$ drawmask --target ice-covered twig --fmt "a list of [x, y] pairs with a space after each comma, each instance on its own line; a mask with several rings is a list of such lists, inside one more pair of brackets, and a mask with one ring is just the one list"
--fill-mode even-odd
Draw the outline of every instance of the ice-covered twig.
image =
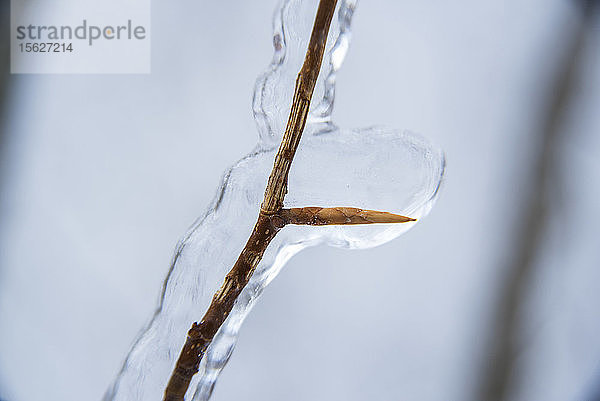
[[182, 401], [192, 378], [198, 371], [200, 363], [208, 346], [231, 311], [235, 301], [246, 285], [272, 239], [283, 226], [276, 223], [284, 221], [276, 214], [282, 207], [287, 188], [288, 174], [305, 125], [312, 95], [321, 64], [330, 24], [335, 8], [336, 0], [321, 0], [319, 6], [304, 64], [297, 78], [295, 94], [285, 134], [277, 155], [271, 175], [269, 179], [260, 213], [251, 236], [232, 269], [225, 278], [223, 285], [214, 296], [212, 302], [200, 323], [193, 323], [165, 391], [164, 401]]
[[191, 328], [165, 391], [164, 401], [178, 401], [183, 400], [192, 378], [198, 371], [201, 360], [215, 335], [230, 313], [236, 300], [248, 282], [269, 244], [282, 227], [288, 224], [329, 225], [348, 224], [399, 223], [414, 221], [415, 219], [384, 212], [379, 212], [354, 208], [304, 208], [282, 209], [287, 188], [289, 171], [305, 125], [311, 99], [320, 69], [331, 21], [337, 0], [321, 0], [318, 9], [304, 63], [297, 78], [295, 92], [287, 127], [270, 176], [257, 222], [249, 239], [232, 269], [226, 276], [223, 284], [214, 296], [212, 302], [200, 323], [194, 323]]
[[[281, 196], [285, 195], [285, 207], [292, 211], [267, 214], [273, 227], [288, 226], [274, 237], [259, 259], [256, 253], [245, 253], [244, 260], [256, 261], [253, 273], [241, 279], [248, 280], [202, 356], [198, 374], [193, 375], [186, 397], [199, 401], [208, 401], [217, 379], [233, 352], [242, 323], [263, 291], [293, 255], [305, 248], [320, 244], [351, 249], [369, 248], [388, 242], [409, 230], [415, 223], [408, 221], [404, 224], [371, 224], [391, 222], [392, 214], [357, 209], [364, 207], [390, 211], [420, 219], [429, 212], [437, 196], [444, 170], [444, 154], [423, 137], [410, 132], [376, 126], [352, 129], [339, 128], [331, 119], [334, 101], [336, 73], [341, 66], [349, 46], [351, 22], [357, 0], [339, 0], [330, 30], [302, 136], [302, 143], [293, 154], [293, 167], [289, 172], [289, 190], [282, 185]], [[212, 300], [246, 244], [253, 244], [248, 239], [256, 222], [255, 211], [264, 210], [265, 189], [278, 149], [283, 140], [290, 111], [289, 105], [294, 97], [294, 78], [303, 65], [317, 5], [317, 0], [281, 0], [275, 13], [273, 38], [274, 56], [266, 71], [257, 79], [253, 100], [253, 111], [259, 134], [259, 141], [255, 149], [226, 171], [214, 201], [203, 216], [196, 221], [178, 245], [164, 283], [156, 310], [133, 344], [117, 376], [106, 392], [104, 401], [156, 401], [161, 399], [185, 339], [182, 335], [203, 311], [208, 310]], [[237, 283], [228, 278], [225, 288]], [[322, 220], [329, 224], [312, 228]], [[292, 217], [302, 226], [285, 220]], [[306, 205], [319, 205], [319, 208], [305, 208]], [[362, 220], [369, 224], [351, 225]]]

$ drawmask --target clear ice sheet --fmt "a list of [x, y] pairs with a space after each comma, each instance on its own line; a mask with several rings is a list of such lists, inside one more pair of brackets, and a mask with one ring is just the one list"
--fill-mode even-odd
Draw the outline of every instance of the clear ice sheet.
[[[256, 220], [266, 184], [289, 113], [296, 75], [302, 63], [318, 1], [283, 0], [275, 11], [273, 42], [275, 51], [272, 63], [256, 82], [253, 101], [253, 110], [259, 133], [259, 143], [253, 152], [238, 162], [225, 174], [215, 199], [206, 214], [197, 220], [178, 245], [164, 285], [161, 300], [154, 314], [133, 345], [118, 375], [105, 395], [104, 401], [145, 401], [160, 400], [191, 323], [200, 320], [227, 272], [231, 269], [249, 236]], [[340, 128], [331, 121], [335, 89], [335, 74], [341, 65], [349, 45], [351, 20], [356, 4], [356, 0], [340, 0], [330, 30], [327, 49], [313, 98], [309, 119], [291, 168], [286, 206], [345, 206], [387, 211], [420, 218], [427, 214], [435, 200], [444, 170], [443, 153], [423, 138], [413, 133], [378, 127], [348, 130]], [[283, 229], [270, 244], [250, 281], [235, 304], [234, 309], [210, 345], [186, 396], [196, 401], [208, 400], [218, 376], [232, 353], [240, 327], [255, 301], [292, 255], [309, 246], [322, 244], [353, 249], [372, 247], [392, 240], [412, 227], [415, 223], [360, 226], [331, 226], [327, 227], [289, 226]]]

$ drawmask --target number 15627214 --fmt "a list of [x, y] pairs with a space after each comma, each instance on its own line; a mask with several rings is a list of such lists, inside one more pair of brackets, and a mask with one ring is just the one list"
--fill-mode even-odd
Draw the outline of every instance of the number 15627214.
[[30, 43], [20, 43], [19, 46], [21, 53], [60, 53], [73, 52], [72, 43], [47, 42], [37, 43], [38, 42]]

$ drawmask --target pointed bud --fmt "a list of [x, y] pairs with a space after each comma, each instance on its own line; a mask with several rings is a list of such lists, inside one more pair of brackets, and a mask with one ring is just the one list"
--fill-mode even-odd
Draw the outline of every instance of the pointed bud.
[[349, 207], [335, 207], [331, 208], [311, 207], [305, 207], [303, 208], [297, 208], [283, 209], [279, 212], [281, 217], [285, 220], [287, 224], [304, 225], [353, 225], [364, 224], [387, 223], [402, 223], [411, 222], [417, 220], [412, 218], [387, 212], [375, 211]]

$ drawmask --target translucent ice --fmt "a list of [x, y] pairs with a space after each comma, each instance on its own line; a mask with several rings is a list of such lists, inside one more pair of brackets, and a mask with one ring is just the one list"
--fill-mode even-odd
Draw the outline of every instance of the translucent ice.
[[[255, 150], [237, 163], [226, 173], [213, 203], [204, 217], [199, 218], [179, 244], [165, 282], [161, 301], [152, 319], [134, 344], [118, 376], [104, 397], [106, 401], [160, 400], [191, 323], [200, 319], [243, 247], [256, 220], [266, 184], [288, 115], [296, 76], [302, 63], [318, 1], [285, 0], [280, 3], [274, 18], [274, 58], [266, 72], [257, 79], [253, 101], [253, 109], [260, 139]], [[434, 201], [443, 175], [444, 161], [442, 152], [417, 135], [378, 127], [354, 130], [341, 129], [331, 121], [335, 89], [335, 74], [341, 65], [349, 45], [351, 20], [356, 0], [340, 0], [332, 25], [322, 69], [313, 98], [310, 116], [291, 169], [286, 206], [342, 206], [375, 209], [420, 218], [427, 214]], [[187, 395], [197, 401], [208, 399], [219, 374], [231, 355], [242, 322], [263, 289], [278, 273], [289, 258], [303, 248], [321, 243], [348, 248], [372, 247], [391, 240], [409, 229], [414, 223], [360, 226], [331, 226], [325, 227], [289, 226], [283, 229], [271, 243], [247, 286], [236, 303], [232, 312], [208, 349]]]

